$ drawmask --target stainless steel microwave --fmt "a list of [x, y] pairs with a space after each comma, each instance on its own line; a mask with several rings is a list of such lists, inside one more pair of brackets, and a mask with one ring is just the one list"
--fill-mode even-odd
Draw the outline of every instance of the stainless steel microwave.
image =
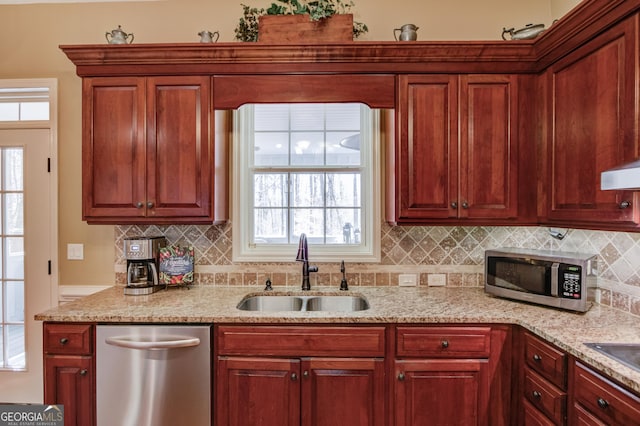
[[595, 289], [597, 285], [597, 256], [592, 254], [512, 248], [485, 250], [485, 291], [497, 296], [586, 313], [595, 298]]

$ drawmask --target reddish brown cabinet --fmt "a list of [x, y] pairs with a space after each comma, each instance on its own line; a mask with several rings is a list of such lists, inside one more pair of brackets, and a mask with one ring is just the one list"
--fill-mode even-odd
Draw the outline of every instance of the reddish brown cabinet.
[[640, 397], [612, 381], [577, 360], [571, 364], [570, 372], [573, 404], [570, 412], [569, 425], [596, 425], [603, 424], [615, 426], [625, 426], [640, 425]]
[[638, 194], [630, 191], [601, 191], [600, 186], [600, 175], [602, 171], [635, 159], [640, 155], [638, 144], [638, 76], [637, 72], [638, 44], [638, 19], [635, 15], [590, 41], [551, 66], [546, 73], [547, 95], [547, 145], [541, 157], [549, 160], [541, 165], [546, 168], [546, 194], [541, 195], [542, 206], [546, 205], [546, 211], [539, 212], [548, 222], [576, 226], [611, 229], [617, 227], [635, 228], [640, 221], [640, 210], [637, 206]]
[[212, 138], [213, 126], [210, 76], [159, 76], [155, 77], [100, 77], [83, 79], [83, 219], [95, 223], [137, 223], [141, 222], [162, 223], [210, 223], [214, 221], [212, 202], [214, 157]]
[[218, 391], [214, 413], [218, 425], [239, 426], [249, 424], [295, 426], [300, 425], [300, 361], [296, 359], [241, 357], [229, 357], [220, 359], [216, 363], [216, 387]]
[[43, 327], [44, 341], [44, 404], [63, 404], [64, 410], [65, 426], [87, 426], [95, 424], [95, 367], [93, 326], [89, 324], [45, 323]]
[[216, 417], [218, 426], [231, 426], [248, 424], [328, 426], [338, 424], [381, 426], [385, 424], [384, 363], [385, 327], [306, 326], [218, 326], [216, 333], [217, 348], [216, 371]]
[[485, 326], [397, 326], [396, 331], [396, 342], [393, 380], [393, 393], [394, 421], [396, 426], [413, 426], [443, 424], [460, 425], [509, 424], [510, 414], [509, 395], [510, 391], [509, 328]]
[[522, 401], [523, 409], [522, 414], [525, 425], [551, 424], [560, 426], [566, 424], [567, 412], [567, 354], [551, 344], [525, 330], [522, 334], [523, 340], [522, 360], [523, 365], [522, 382]]
[[518, 174], [517, 113], [517, 77], [508, 75], [400, 75], [398, 82], [397, 122], [398, 134], [395, 147], [395, 199], [390, 221], [400, 223], [415, 223], [453, 220], [462, 223], [467, 219], [514, 219], [517, 215]]

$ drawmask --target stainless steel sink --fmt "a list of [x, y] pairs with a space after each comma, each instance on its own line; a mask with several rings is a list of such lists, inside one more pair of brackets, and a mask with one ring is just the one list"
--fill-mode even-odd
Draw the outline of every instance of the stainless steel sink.
[[237, 307], [239, 310], [254, 311], [297, 311], [301, 310], [304, 302], [302, 298], [291, 296], [279, 296], [276, 295], [272, 296], [253, 296], [243, 299]]
[[238, 304], [237, 308], [241, 310], [250, 311], [281, 311], [285, 312], [298, 311], [320, 311], [343, 312], [355, 312], [369, 309], [369, 303], [363, 296], [351, 295], [346, 296], [338, 295], [304, 296], [288, 295], [257, 295], [246, 297]]
[[307, 311], [322, 311], [347, 312], [360, 311], [369, 309], [368, 301], [364, 298], [359, 296], [318, 296], [316, 297], [310, 297], [307, 301], [307, 305], [306, 307]]
[[603, 343], [585, 343], [585, 345], [607, 356], [616, 360], [637, 371], [640, 371], [640, 344]]

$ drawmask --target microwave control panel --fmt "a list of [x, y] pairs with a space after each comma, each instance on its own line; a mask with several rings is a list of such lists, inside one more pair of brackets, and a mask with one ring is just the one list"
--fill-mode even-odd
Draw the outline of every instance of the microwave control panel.
[[558, 269], [559, 281], [559, 291], [564, 298], [577, 299], [581, 299], [582, 284], [581, 282], [582, 270], [581, 266], [565, 264], [560, 264]]

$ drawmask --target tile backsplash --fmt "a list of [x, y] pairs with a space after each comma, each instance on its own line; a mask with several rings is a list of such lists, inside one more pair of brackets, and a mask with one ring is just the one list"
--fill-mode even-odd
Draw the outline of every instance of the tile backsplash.
[[[566, 236], [561, 240], [551, 237], [548, 227], [467, 227], [427, 226], [391, 226], [384, 223], [381, 234], [381, 261], [377, 263], [347, 263], [347, 278], [350, 286], [398, 286], [399, 274], [417, 274], [419, 285], [428, 285], [431, 274], [437, 274], [438, 279], [444, 278], [447, 286], [479, 287], [483, 285], [484, 250], [497, 247], [517, 247], [581, 252], [598, 254], [599, 286], [598, 296], [601, 303], [640, 316], [640, 233], [634, 233], [565, 229], [558, 230]], [[121, 225], [115, 227], [116, 262], [115, 266], [117, 283], [126, 283], [126, 263], [123, 253], [123, 238], [139, 235], [166, 235], [169, 244], [194, 245], [196, 264], [195, 285], [262, 285], [268, 277], [276, 285], [299, 286], [301, 281], [301, 265], [294, 261], [295, 249], [292, 249], [292, 261], [281, 263], [233, 263], [232, 258], [232, 225], [220, 225], [177, 225], [161, 226]], [[339, 286], [342, 277], [338, 264], [315, 262], [319, 267], [319, 272], [311, 274], [312, 286]]]

